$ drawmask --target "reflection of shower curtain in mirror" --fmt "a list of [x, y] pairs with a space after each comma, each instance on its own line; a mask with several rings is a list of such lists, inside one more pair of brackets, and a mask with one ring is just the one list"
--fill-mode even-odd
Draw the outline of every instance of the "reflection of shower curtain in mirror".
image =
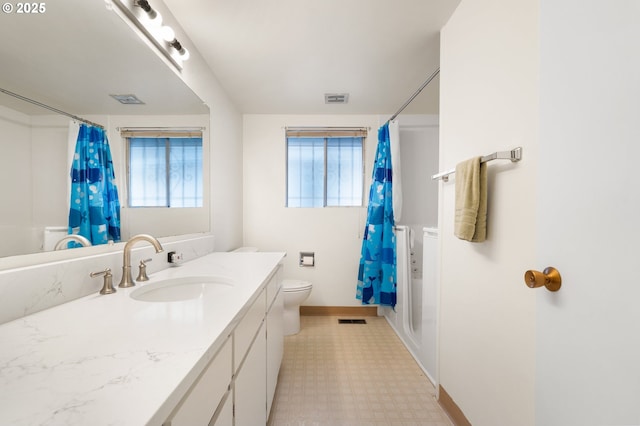
[[93, 245], [106, 244], [110, 240], [116, 242], [120, 241], [120, 206], [109, 144], [104, 130], [98, 127], [81, 124], [79, 131], [71, 169], [71, 189], [69, 219], [69, 233], [82, 235], [91, 241]]

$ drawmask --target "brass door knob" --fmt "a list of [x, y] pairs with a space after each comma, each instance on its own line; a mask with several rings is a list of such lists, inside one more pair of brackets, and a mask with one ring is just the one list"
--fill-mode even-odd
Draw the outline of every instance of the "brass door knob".
[[524, 275], [524, 279], [527, 286], [531, 288], [535, 288], [543, 286], [547, 288], [550, 291], [558, 291], [561, 286], [561, 277], [559, 272], [554, 267], [548, 267], [542, 272], [531, 270], [526, 271]]

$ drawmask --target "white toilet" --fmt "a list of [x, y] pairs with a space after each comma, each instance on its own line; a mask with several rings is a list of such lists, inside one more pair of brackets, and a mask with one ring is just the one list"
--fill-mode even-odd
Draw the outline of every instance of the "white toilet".
[[[300, 306], [310, 295], [312, 288], [312, 284], [307, 281], [292, 279], [284, 279], [282, 282], [283, 302], [284, 308], [283, 318], [284, 328], [284, 335], [290, 335], [297, 334], [300, 330]], [[258, 252], [258, 247], [241, 247], [234, 250], [234, 252]]]
[[284, 328], [284, 335], [290, 335], [297, 334], [300, 330], [300, 306], [309, 296], [312, 289], [312, 285], [310, 282], [306, 281], [291, 279], [286, 279], [282, 281], [282, 289], [284, 297], [284, 312], [283, 316]]

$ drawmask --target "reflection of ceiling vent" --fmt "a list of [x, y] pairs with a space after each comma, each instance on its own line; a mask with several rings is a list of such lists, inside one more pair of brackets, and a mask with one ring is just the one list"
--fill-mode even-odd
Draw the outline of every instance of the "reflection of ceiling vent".
[[325, 103], [328, 104], [344, 104], [348, 103], [348, 99], [349, 95], [346, 93], [339, 94], [335, 94], [331, 93], [333, 94], [325, 94]]
[[118, 101], [123, 104], [129, 105], [134, 104], [144, 104], [144, 102], [137, 98], [135, 95], [131, 94], [127, 94], [123, 95], [109, 95]]

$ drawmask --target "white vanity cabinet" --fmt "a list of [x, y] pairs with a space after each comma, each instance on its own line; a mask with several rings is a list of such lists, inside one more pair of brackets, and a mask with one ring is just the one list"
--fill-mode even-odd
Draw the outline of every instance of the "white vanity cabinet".
[[280, 266], [259, 292], [220, 350], [163, 426], [255, 426], [266, 425], [273, 400], [284, 349], [283, 310], [283, 295], [281, 289]]
[[[234, 378], [235, 418], [235, 426], [248, 426], [265, 425], [268, 419], [282, 359], [284, 338], [283, 323], [283, 308], [280, 290], [281, 282], [279, 267], [266, 286], [260, 300], [262, 308], [262, 320], [258, 327], [255, 338]], [[251, 321], [253, 317], [248, 314], [245, 318]], [[246, 327], [252, 330], [255, 329], [255, 322], [253, 327]]]
[[[204, 426], [265, 425], [277, 378], [283, 345], [280, 336], [282, 318], [277, 300], [281, 263], [287, 254], [282, 252], [237, 253], [233, 252], [212, 252], [183, 263], [179, 268], [167, 268], [153, 273], [150, 282], [106, 296], [91, 295], [60, 304], [54, 309], [46, 309], [0, 325], [0, 364], [21, 374], [1, 374], [0, 399], [0, 425], [26, 425], [61, 424], [68, 426], [85, 426], [90, 418], [92, 426]], [[149, 290], [172, 289], [166, 300], [154, 302], [139, 300], [136, 296], [147, 285]], [[206, 286], [196, 295], [193, 290], [194, 277], [216, 277], [221, 279], [220, 285]], [[26, 268], [20, 281], [37, 281], [41, 278], [36, 269]], [[49, 366], [73, 365], [73, 369], [65, 368], [35, 368], [37, 360], [46, 359]], [[100, 335], [99, 344], [85, 344], [94, 341]]]

